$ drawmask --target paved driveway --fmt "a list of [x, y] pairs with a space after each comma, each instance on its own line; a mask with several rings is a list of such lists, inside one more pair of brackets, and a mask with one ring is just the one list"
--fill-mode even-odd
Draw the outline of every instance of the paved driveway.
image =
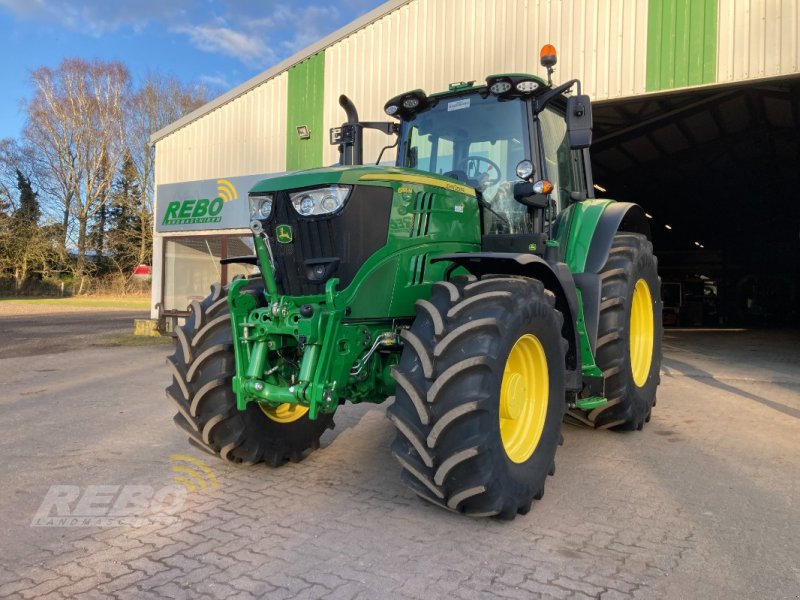
[[800, 592], [800, 351], [800, 334], [773, 332], [669, 333], [666, 338], [662, 384], [652, 422], [641, 432], [623, 435], [564, 426], [565, 443], [556, 457], [558, 471], [532, 511], [510, 523], [462, 518], [420, 501], [401, 484], [389, 447], [393, 433], [382, 406], [346, 406], [337, 416], [337, 428], [323, 438], [323, 448], [300, 463], [278, 468], [229, 466], [188, 445], [171, 421], [173, 411], [162, 391], [170, 376], [163, 360], [170, 347], [116, 348], [91, 347], [64, 353], [0, 359], [0, 482], [0, 597], [29, 598], [487, 598], [796, 598]]
[[[112, 310], [79, 311], [74, 309], [66, 312], [10, 315], [0, 312], [0, 359], [71, 351], [89, 346], [100, 344], [108, 335], [132, 333], [134, 319], [145, 319], [149, 316], [146, 311]], [[7, 307], [0, 307], [1, 312]]]

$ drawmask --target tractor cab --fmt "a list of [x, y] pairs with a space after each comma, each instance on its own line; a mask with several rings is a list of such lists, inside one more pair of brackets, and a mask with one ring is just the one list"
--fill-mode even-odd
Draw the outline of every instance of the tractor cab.
[[[484, 248], [494, 250], [523, 250], [547, 238], [556, 216], [571, 203], [591, 197], [592, 185], [587, 149], [588, 138], [569, 134], [569, 129], [592, 128], [588, 97], [565, 97], [564, 92], [578, 82], [573, 81], [554, 89], [541, 79], [528, 74], [504, 74], [487, 77], [485, 85], [475, 86], [474, 82], [451, 84], [449, 92], [428, 96], [420, 89], [395, 97], [385, 105], [385, 113], [400, 119], [397, 166], [422, 170], [454, 179], [475, 189], [481, 206]], [[582, 98], [582, 123], [567, 118], [567, 109], [575, 110], [575, 98]]]
[[[553, 46], [544, 46], [540, 61], [548, 70], [548, 82], [530, 74], [500, 74], [487, 77], [484, 84], [465, 82], [451, 84], [448, 91], [430, 95], [419, 89], [396, 96], [385, 104], [384, 113], [400, 121], [394, 127], [382, 126], [386, 133], [399, 133], [396, 166], [424, 171], [453, 179], [474, 189], [480, 206], [484, 249], [498, 251], [526, 251], [549, 238], [556, 216], [574, 202], [594, 197], [588, 149], [591, 141], [591, 109], [589, 97], [580, 95], [580, 82], [575, 79], [553, 88], [550, 77], [556, 60]], [[355, 123], [360, 127], [379, 128], [377, 123]], [[565, 95], [576, 86], [579, 95]]]

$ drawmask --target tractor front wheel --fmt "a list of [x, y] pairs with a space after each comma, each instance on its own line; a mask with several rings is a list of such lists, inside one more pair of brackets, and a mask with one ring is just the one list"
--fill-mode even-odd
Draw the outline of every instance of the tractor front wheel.
[[[177, 345], [174, 354], [167, 359], [173, 374], [172, 384], [166, 389], [166, 395], [179, 409], [173, 420], [198, 447], [232, 462], [253, 464], [264, 461], [274, 466], [301, 459], [305, 450], [318, 448], [320, 438], [326, 429], [333, 427], [332, 414], [320, 414], [317, 420], [309, 420], [306, 408], [286, 405], [273, 409], [265, 409], [255, 402], [249, 403], [245, 411], [238, 411], [232, 385], [235, 368], [232, 332], [225, 288], [215, 285], [210, 296], [202, 301], [192, 303], [192, 314], [185, 325], [176, 329]], [[260, 280], [252, 280], [247, 291], [263, 304], [263, 288]]]
[[597, 363], [604, 373], [607, 404], [590, 412], [586, 417], [595, 427], [619, 430], [640, 430], [650, 418], [651, 410], [655, 403], [660, 370], [662, 333], [660, 283], [651, 243], [644, 235], [620, 232], [615, 236], [607, 262], [601, 271], [601, 299], [596, 356]]
[[423, 499], [469, 516], [497, 516], [508, 520], [529, 510], [533, 499], [542, 498], [546, 476], [555, 472], [554, 457], [560, 438], [560, 427], [565, 408], [563, 317], [554, 307], [555, 297], [537, 280], [521, 278], [489, 278], [462, 285], [446, 282], [434, 284], [430, 300], [418, 300], [416, 321], [402, 335], [406, 347], [394, 375], [397, 382], [396, 399], [387, 411], [398, 432], [391, 450], [401, 465], [403, 481]]

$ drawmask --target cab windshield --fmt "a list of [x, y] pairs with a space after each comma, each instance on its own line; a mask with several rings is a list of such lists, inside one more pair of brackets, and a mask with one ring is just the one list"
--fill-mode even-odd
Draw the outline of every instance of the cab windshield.
[[525, 102], [519, 99], [501, 100], [493, 96], [483, 98], [476, 93], [441, 99], [436, 106], [403, 123], [400, 165], [446, 176], [463, 182], [481, 192], [485, 201], [496, 211], [508, 215], [508, 221], [515, 225], [512, 229], [525, 230], [527, 223], [527, 210], [513, 199], [513, 183], [517, 181], [516, 166], [524, 159], [531, 160], [529, 125]]

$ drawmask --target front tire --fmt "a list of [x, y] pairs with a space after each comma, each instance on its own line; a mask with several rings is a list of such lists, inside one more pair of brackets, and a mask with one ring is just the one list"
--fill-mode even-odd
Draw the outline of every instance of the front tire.
[[620, 232], [614, 238], [608, 259], [600, 273], [601, 283], [601, 301], [596, 356], [597, 364], [604, 373], [607, 404], [590, 412], [586, 417], [595, 427], [619, 430], [641, 430], [650, 417], [660, 379], [661, 349], [663, 330], [661, 312], [660, 279], [657, 272], [657, 261], [653, 254], [652, 245], [644, 235]]
[[560, 427], [564, 412], [564, 341], [561, 335], [563, 317], [554, 307], [555, 297], [537, 280], [518, 278], [489, 278], [462, 285], [444, 281], [433, 285], [431, 300], [417, 301], [417, 316], [411, 328], [403, 332], [405, 348], [394, 376], [397, 382], [396, 399], [387, 412], [398, 431], [391, 450], [402, 467], [402, 480], [423, 499], [470, 516], [494, 516], [510, 519], [529, 510], [533, 499], [542, 498], [546, 476], [555, 472], [554, 457], [560, 438]]
[[[264, 409], [256, 402], [250, 402], [245, 411], [238, 411], [232, 385], [235, 368], [232, 332], [225, 288], [216, 284], [212, 289], [212, 294], [201, 302], [192, 302], [192, 314], [185, 325], [176, 329], [177, 341], [175, 353], [166, 360], [174, 373], [172, 383], [166, 390], [166, 396], [179, 408], [174, 420], [196, 446], [231, 462], [252, 464], [264, 461], [276, 467], [290, 460], [299, 461], [308, 448], [318, 449], [320, 437], [326, 429], [333, 427], [333, 414], [321, 414], [315, 422], [307, 418], [307, 409], [285, 405], [272, 410]], [[257, 279], [247, 289], [258, 300], [263, 301], [263, 288]]]

